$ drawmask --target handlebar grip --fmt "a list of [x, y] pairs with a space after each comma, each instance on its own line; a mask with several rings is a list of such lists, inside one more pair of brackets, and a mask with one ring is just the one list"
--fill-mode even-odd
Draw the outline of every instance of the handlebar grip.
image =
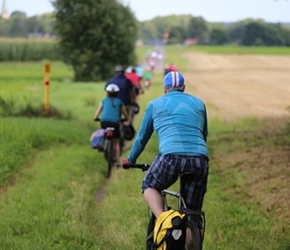
[[122, 163], [123, 169], [138, 168], [142, 170], [143, 172], [148, 170], [150, 166], [149, 164], [136, 164], [124, 163], [123, 164]]
[[123, 169], [130, 169], [130, 164], [122, 164]]

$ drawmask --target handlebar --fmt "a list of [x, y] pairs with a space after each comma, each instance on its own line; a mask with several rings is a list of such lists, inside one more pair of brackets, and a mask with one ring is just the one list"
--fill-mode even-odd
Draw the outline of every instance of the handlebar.
[[[121, 118], [120, 122], [124, 122], [128, 120], [128, 119], [125, 118]], [[94, 121], [101, 121], [101, 119], [99, 118], [94, 118]]]
[[123, 164], [123, 168], [126, 169], [135, 168], [142, 169], [143, 172], [148, 170], [150, 167], [150, 165], [148, 164], [131, 164], [127, 163], [129, 164]]

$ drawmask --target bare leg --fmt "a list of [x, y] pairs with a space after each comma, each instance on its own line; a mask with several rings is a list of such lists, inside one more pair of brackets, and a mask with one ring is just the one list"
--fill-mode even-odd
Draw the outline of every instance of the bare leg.
[[157, 219], [159, 217], [164, 210], [164, 200], [160, 192], [155, 189], [151, 188], [149, 188], [144, 191], [144, 197], [149, 207]]
[[127, 122], [126, 123], [130, 125], [132, 124], [132, 114], [131, 107], [127, 106], [126, 109], [128, 116]]

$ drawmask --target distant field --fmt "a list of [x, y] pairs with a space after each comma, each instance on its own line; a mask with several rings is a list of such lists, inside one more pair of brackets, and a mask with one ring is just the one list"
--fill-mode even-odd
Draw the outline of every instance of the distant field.
[[244, 55], [242, 54], [249, 55], [290, 55], [290, 47], [261, 47], [263, 46], [255, 47], [235, 46], [191, 46], [193, 47], [188, 47], [186, 50], [194, 51], [203, 52], [211, 54], [239, 54]]

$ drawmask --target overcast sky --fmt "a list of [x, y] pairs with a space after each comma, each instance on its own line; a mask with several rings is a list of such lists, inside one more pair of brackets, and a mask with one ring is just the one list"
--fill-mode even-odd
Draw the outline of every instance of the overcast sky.
[[[194, 16], [202, 16], [207, 21], [216, 22], [220, 21], [227, 22], [232, 22], [248, 18], [261, 18], [268, 22], [290, 22], [290, 0], [119, 0], [119, 1], [129, 5], [138, 20], [142, 21], [151, 19], [157, 16], [163, 16], [173, 14], [190, 14]], [[0, 0], [2, 7], [3, 1], [5, 1], [9, 13], [10, 13], [16, 10], [25, 12], [28, 16], [39, 15], [45, 13], [53, 12], [52, 0], [5, 0]]]

